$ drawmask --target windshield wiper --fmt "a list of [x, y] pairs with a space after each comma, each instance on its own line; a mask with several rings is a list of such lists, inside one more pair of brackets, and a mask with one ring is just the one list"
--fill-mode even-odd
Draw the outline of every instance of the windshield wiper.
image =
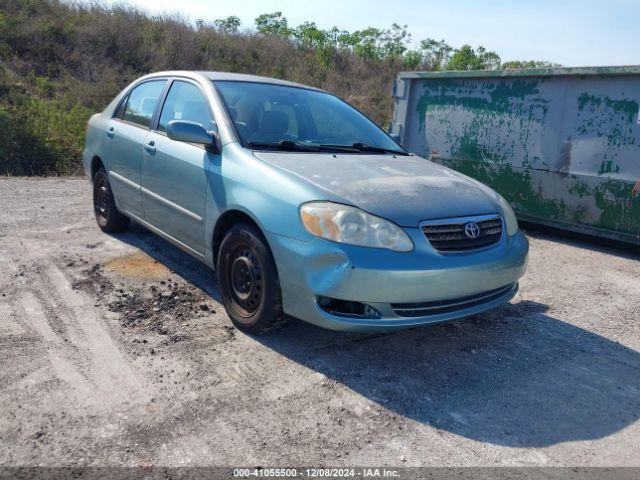
[[365, 152], [385, 153], [397, 155], [410, 155], [406, 152], [398, 150], [372, 146], [359, 142], [353, 143], [352, 145], [316, 144], [309, 144], [288, 140], [281, 140], [276, 142], [249, 142], [248, 145], [251, 148], [257, 148], [272, 149], [284, 151], [317, 152], [327, 150], [352, 153]]
[[404, 151], [373, 146], [361, 142], [357, 142], [350, 145], [342, 145], [324, 144], [319, 146], [323, 148], [328, 148], [350, 152], [364, 152], [387, 153], [397, 155], [408, 155], [410, 154]]
[[380, 147], [372, 146], [361, 142], [357, 142], [353, 144], [352, 143], [352, 147], [361, 151], [377, 152], [384, 153], [396, 154], [401, 155], [408, 155], [408, 153], [402, 150], [390, 149]]
[[320, 147], [312, 145], [309, 145], [289, 140], [281, 140], [277, 142], [249, 142], [248, 146], [252, 148], [259, 148], [274, 149], [288, 151], [317, 152], [320, 151]]

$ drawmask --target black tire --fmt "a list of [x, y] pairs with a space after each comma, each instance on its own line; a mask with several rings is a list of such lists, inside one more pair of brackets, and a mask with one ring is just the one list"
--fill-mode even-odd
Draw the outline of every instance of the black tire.
[[252, 333], [262, 333], [282, 326], [287, 319], [282, 310], [281, 293], [276, 266], [270, 250], [262, 234], [255, 226], [243, 223], [234, 225], [227, 233], [221, 243], [216, 266], [217, 279], [223, 303], [228, 314], [235, 326], [240, 329]]
[[97, 223], [101, 230], [107, 233], [112, 233], [121, 232], [127, 229], [130, 223], [130, 219], [119, 212], [116, 206], [106, 171], [101, 167], [96, 173], [93, 180], [93, 199], [94, 211]]

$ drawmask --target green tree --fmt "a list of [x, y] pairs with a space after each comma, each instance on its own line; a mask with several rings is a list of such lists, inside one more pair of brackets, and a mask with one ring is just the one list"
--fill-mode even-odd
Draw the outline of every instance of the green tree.
[[323, 46], [327, 44], [331, 44], [330, 37], [326, 31], [319, 29], [315, 23], [307, 21], [292, 30], [292, 35], [301, 45], [308, 46]]
[[331, 30], [331, 34], [335, 39], [335, 43], [338, 48], [351, 50], [352, 52], [354, 46], [357, 44], [358, 40], [356, 39], [354, 34], [345, 30], [341, 30], [335, 27]]
[[411, 36], [407, 29], [407, 25], [401, 26], [394, 23], [389, 29], [383, 30], [372, 27], [356, 31], [350, 34], [344, 33], [338, 37], [339, 43], [346, 45], [357, 55], [367, 59], [378, 60], [401, 57], [406, 50], [411, 38]]
[[266, 35], [280, 36], [288, 39], [292, 35], [292, 31], [288, 26], [288, 21], [282, 14], [282, 12], [276, 12], [272, 13], [259, 15], [255, 20], [256, 29], [260, 33]]
[[480, 64], [484, 70], [485, 69], [492, 70], [499, 69], [501, 65], [501, 58], [496, 52], [492, 51], [488, 51], [480, 45], [476, 51], [477, 56], [480, 60]]
[[469, 45], [463, 45], [461, 48], [455, 51], [446, 65], [446, 70], [460, 70], [464, 71], [475, 70], [491, 70], [499, 68], [501, 63], [499, 55], [492, 51], [487, 51], [484, 47], [480, 46], [475, 50]]
[[382, 30], [372, 27], [370, 27], [365, 29], [353, 32], [350, 37], [351, 45], [354, 53], [362, 58], [378, 60], [383, 56], [379, 45], [383, 34]]
[[337, 48], [347, 48], [350, 44], [350, 31], [340, 29], [335, 26], [331, 29], [326, 31], [327, 37], [329, 42]]
[[301, 46], [315, 49], [317, 55], [322, 65], [327, 66], [331, 63], [336, 46], [334, 42], [333, 30], [329, 31], [323, 30], [318, 28], [315, 22], [305, 22], [292, 30], [292, 35], [296, 42]]
[[237, 33], [241, 25], [241, 21], [239, 17], [235, 16], [229, 16], [223, 19], [217, 19], [213, 22], [216, 29], [225, 33], [229, 34], [233, 34]]
[[407, 50], [407, 46], [410, 42], [411, 36], [407, 29], [407, 25], [401, 26], [393, 22], [391, 28], [383, 31], [380, 36], [380, 42], [381, 56], [385, 58], [395, 58], [399, 57]]
[[452, 47], [443, 40], [438, 41], [434, 39], [428, 38], [420, 42], [420, 47], [423, 57], [423, 61], [427, 69], [432, 70], [443, 70], [449, 61], [454, 50]]
[[403, 63], [405, 67], [411, 69], [415, 69], [422, 65], [423, 61], [423, 56], [421, 52], [416, 50], [409, 50], [404, 53], [403, 58]]

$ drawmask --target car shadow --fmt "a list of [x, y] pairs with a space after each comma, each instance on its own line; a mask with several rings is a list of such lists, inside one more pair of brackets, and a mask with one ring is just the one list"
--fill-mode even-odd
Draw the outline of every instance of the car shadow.
[[[478, 441], [513, 447], [542, 447], [565, 442], [604, 438], [632, 424], [640, 417], [640, 353], [595, 333], [580, 328], [550, 314], [548, 305], [526, 300], [515, 301], [491, 312], [459, 321], [382, 334], [351, 334], [328, 331], [294, 319], [284, 328], [270, 334], [252, 336], [255, 340], [295, 362], [338, 382], [369, 400], [407, 418]], [[220, 299], [212, 272], [198, 261], [141, 227], [137, 227], [128, 232], [113, 237], [137, 247], [219, 301]]]
[[337, 381], [366, 398], [410, 419], [478, 441], [513, 447], [542, 447], [564, 442], [596, 439], [605, 437], [635, 422], [640, 416], [640, 353], [549, 315], [547, 306], [536, 302], [520, 301], [485, 314], [460, 321], [387, 334], [359, 335], [330, 332], [301, 322], [293, 324], [274, 335], [256, 336], [256, 340], [292, 360]]
[[129, 228], [122, 233], [111, 234], [112, 237], [129, 245], [136, 247], [190, 283], [196, 286], [217, 301], [221, 303], [221, 298], [217, 289], [214, 272], [208, 267], [190, 255], [147, 229], [138, 223], [132, 222]]

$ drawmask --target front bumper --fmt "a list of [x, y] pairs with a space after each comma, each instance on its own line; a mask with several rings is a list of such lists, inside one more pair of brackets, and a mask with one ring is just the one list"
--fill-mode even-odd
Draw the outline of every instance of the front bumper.
[[[525, 273], [529, 243], [521, 232], [510, 238], [504, 236], [498, 244], [490, 248], [469, 253], [443, 254], [433, 249], [419, 229], [406, 229], [415, 246], [414, 251], [405, 253], [339, 244], [318, 238], [307, 242], [272, 233], [267, 236], [277, 265], [282, 292], [283, 308], [287, 314], [322, 327], [335, 330], [354, 331], [403, 328], [451, 320], [477, 314], [508, 302], [517, 292], [517, 280]], [[318, 305], [318, 296], [361, 302], [370, 305], [381, 314], [380, 318], [360, 318], [332, 315]], [[461, 304], [459, 308], [438, 309], [427, 315], [423, 309], [416, 309], [416, 316], [409, 316], [398, 304], [418, 304], [448, 301], [452, 304]], [[456, 302], [469, 297], [486, 298], [476, 302]], [[498, 294], [482, 297], [482, 293], [491, 291]]]

